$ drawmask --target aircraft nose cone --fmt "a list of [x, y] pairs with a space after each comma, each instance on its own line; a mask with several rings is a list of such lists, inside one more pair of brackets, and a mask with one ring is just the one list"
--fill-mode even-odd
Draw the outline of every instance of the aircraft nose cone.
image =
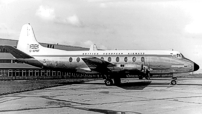
[[195, 62], [194, 65], [194, 71], [197, 71], [199, 68], [199, 64], [198, 66]]

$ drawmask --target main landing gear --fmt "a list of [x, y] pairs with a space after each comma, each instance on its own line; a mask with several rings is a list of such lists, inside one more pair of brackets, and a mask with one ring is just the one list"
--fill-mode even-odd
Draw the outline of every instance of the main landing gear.
[[177, 83], [177, 77], [172, 77], [171, 84], [172, 85], [176, 85]]
[[144, 72], [143, 72], [139, 75], [138, 76], [138, 77], [141, 81], [144, 77], [146, 80], [150, 80], [151, 76], [150, 72], [147, 70]]
[[116, 78], [112, 79], [105, 79], [105, 85], [107, 86], [116, 85], [120, 85], [121, 83], [121, 78]]
[[116, 85], [120, 85], [121, 83], [121, 79], [119, 78], [115, 79], [111, 80], [113, 79], [105, 79], [105, 85], [107, 86]]
[[106, 79], [105, 81], [105, 85], [108, 86], [113, 85], [113, 83], [112, 79]]
[[150, 72], [148, 71], [147, 70], [145, 77], [145, 79], [150, 80], [151, 76]]
[[120, 79], [119, 75], [117, 75], [112, 78], [109, 76], [105, 76], [105, 81], [104, 81], [106, 86], [116, 85], [120, 85], [121, 83], [121, 77]]

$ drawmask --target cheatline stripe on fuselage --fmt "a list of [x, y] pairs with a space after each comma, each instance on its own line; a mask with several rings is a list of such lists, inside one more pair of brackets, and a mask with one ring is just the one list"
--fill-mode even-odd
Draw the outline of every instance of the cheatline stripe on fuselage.
[[108, 56], [113, 57], [118, 57], [122, 56], [126, 57], [130, 56], [129, 57], [133, 56], [131, 57], [142, 56], [140, 57], [144, 56], [142, 57], [147, 56], [151, 56], [166, 57], [172, 57], [172, 55], [155, 55], [151, 54], [153, 55], [31, 55], [34, 57], [90, 57], [88, 56], [97, 57], [110, 57]]

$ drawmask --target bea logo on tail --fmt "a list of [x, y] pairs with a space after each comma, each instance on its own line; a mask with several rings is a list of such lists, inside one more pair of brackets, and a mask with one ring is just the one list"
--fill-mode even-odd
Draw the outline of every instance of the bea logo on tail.
[[37, 44], [30, 44], [29, 49], [30, 47], [30, 52], [39, 52], [39, 45]]

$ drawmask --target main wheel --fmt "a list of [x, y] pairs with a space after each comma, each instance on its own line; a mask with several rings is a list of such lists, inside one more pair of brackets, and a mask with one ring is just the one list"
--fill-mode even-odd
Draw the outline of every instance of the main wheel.
[[110, 79], [106, 79], [105, 81], [105, 85], [108, 86], [113, 85], [113, 81]]
[[176, 85], [177, 83], [177, 81], [176, 80], [172, 80], [171, 83], [171, 85]]
[[148, 70], [145, 77], [145, 79], [150, 80], [150, 76], [151, 78], [150, 73]]

